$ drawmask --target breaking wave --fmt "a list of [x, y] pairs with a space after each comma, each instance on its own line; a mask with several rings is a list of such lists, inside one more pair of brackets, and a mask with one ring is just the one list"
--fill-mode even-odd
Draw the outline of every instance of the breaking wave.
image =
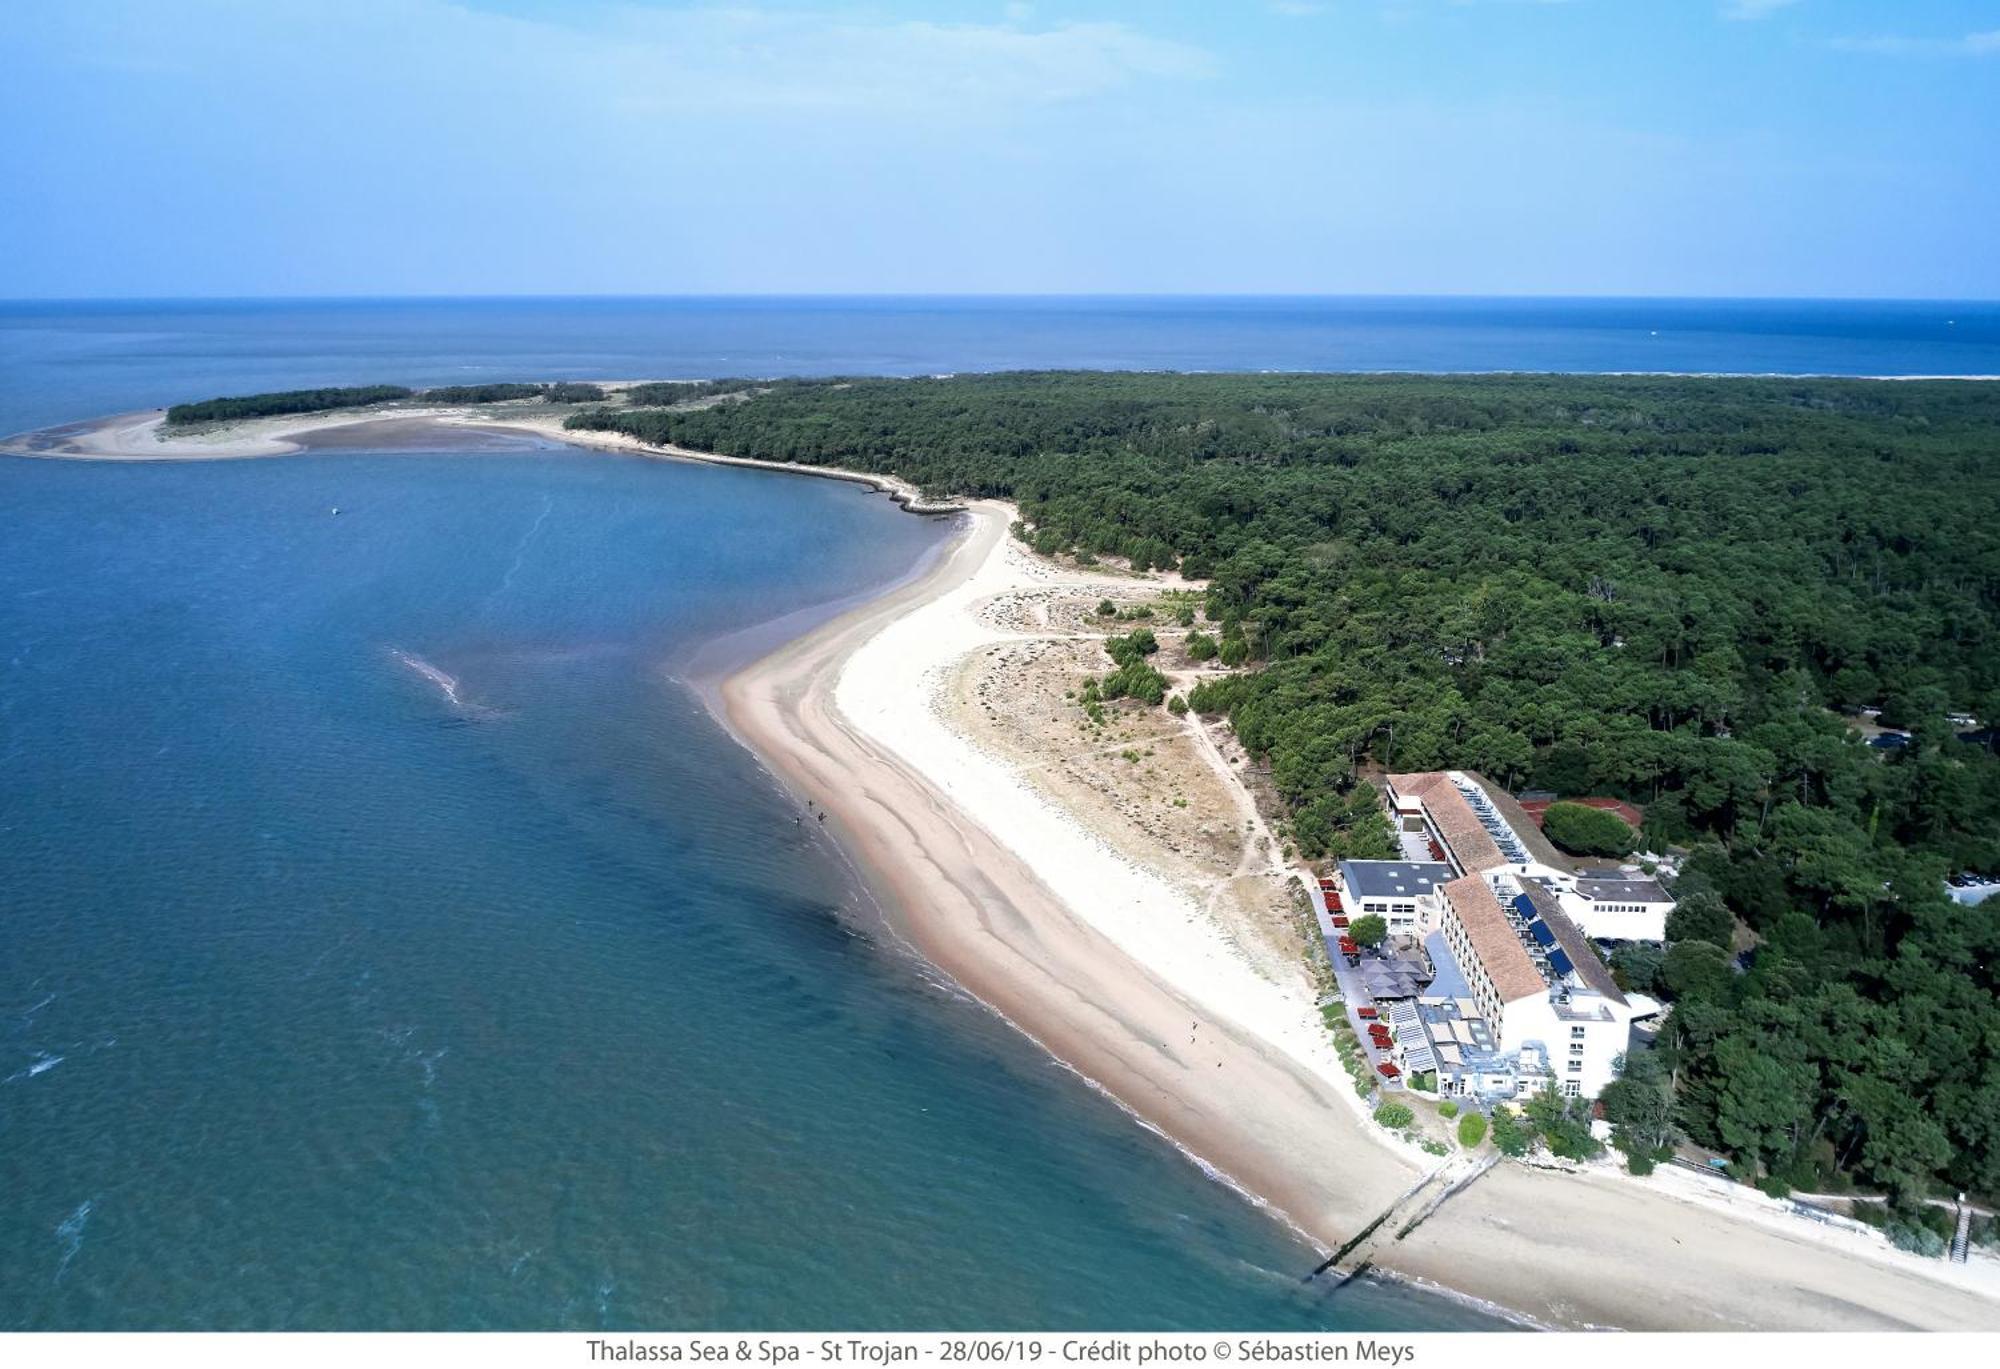
[[460, 680], [429, 661], [413, 653], [391, 647], [388, 652], [396, 661], [434, 687], [454, 714], [467, 721], [488, 721], [506, 716], [503, 711], [469, 700], [464, 694]]

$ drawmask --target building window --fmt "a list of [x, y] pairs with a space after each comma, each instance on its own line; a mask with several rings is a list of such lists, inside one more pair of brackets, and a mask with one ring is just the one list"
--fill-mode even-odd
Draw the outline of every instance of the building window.
[[1570, 1052], [1572, 1056], [1581, 1056], [1584, 1052], [1585, 1047], [1581, 1042], [1572, 1042], [1570, 1048]]
[[1582, 1026], [1571, 1026], [1571, 1038], [1574, 1040], [1583, 1038], [1586, 1033], [1586, 1028]]
[[1583, 1061], [1580, 1059], [1571, 1059], [1568, 1063], [1568, 1071], [1571, 1073], [1580, 1073], [1583, 1067]]
[[1572, 1097], [1580, 1096], [1580, 1081], [1569, 1080], [1564, 1082], [1564, 1091], [1567, 1096]]

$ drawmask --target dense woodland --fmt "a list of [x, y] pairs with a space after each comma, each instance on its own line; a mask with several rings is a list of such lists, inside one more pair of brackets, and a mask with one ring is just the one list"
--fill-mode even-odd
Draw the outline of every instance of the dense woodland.
[[[1041, 551], [1117, 558], [1209, 579], [1206, 614], [1218, 658], [1256, 667], [1194, 690], [1190, 704], [1227, 715], [1291, 804], [1294, 840], [1307, 856], [1372, 852], [1382, 835], [1367, 775], [1378, 768], [1473, 767], [1506, 784], [1630, 798], [1646, 808], [1646, 845], [1692, 849], [1666, 950], [1631, 948], [1614, 962], [1625, 981], [1673, 1002], [1661, 1044], [1613, 1097], [1622, 1146], [1643, 1162], [1676, 1133], [1732, 1156], [1742, 1174], [1774, 1188], [1857, 1184], [1913, 1197], [1945, 1186], [2000, 1196], [2000, 902], [1969, 910], [1944, 897], [1948, 871], [2000, 869], [2000, 766], [1989, 729], [2000, 716], [2000, 387], [1975, 383], [1693, 378], [1201, 376], [1032, 373], [932, 379], [762, 382], [738, 400], [672, 408], [589, 410], [571, 423], [736, 455], [895, 473], [935, 491], [1015, 499], [1025, 538]], [[1900, 751], [1864, 746], [1841, 715], [1873, 704], [1914, 739]], [[1966, 741], [1951, 713], [1975, 714], [1989, 731]], [[639, 402], [688, 397], [680, 386]]]
[[548, 388], [540, 384], [494, 382], [436, 387], [425, 390], [422, 394], [423, 401], [431, 403], [477, 405], [543, 397]]
[[413, 392], [405, 387], [382, 385], [322, 388], [219, 398], [175, 405], [167, 410], [166, 421], [171, 424], [230, 421], [258, 417], [366, 406], [410, 397]]
[[[383, 385], [323, 388], [226, 397], [172, 406], [166, 414], [170, 424], [231, 421], [260, 417], [360, 407], [412, 398], [437, 404], [479, 405], [534, 398], [562, 404], [601, 403], [607, 396], [601, 385], [577, 382], [539, 383], [494, 382], [436, 387], [419, 392], [405, 387]], [[689, 390], [676, 386], [680, 397], [687, 397]]]

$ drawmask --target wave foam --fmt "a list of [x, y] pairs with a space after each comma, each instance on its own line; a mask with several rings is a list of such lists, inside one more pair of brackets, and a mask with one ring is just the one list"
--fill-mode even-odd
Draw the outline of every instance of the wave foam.
[[422, 657], [392, 646], [388, 653], [398, 662], [435, 687], [451, 710], [461, 718], [476, 721], [484, 721], [505, 716], [501, 711], [469, 700], [464, 696], [459, 679]]

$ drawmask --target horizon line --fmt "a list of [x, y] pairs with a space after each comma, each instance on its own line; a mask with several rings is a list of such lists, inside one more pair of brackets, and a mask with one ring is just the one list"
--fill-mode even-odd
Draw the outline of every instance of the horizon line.
[[2000, 306], [2000, 297], [1948, 296], [1634, 294], [1596, 293], [1494, 294], [1472, 292], [1408, 293], [1372, 292], [1190, 292], [814, 291], [790, 292], [694, 292], [408, 293], [153, 295], [42, 295], [0, 296], [0, 307], [24, 305], [388, 303], [393, 302], [475, 302], [682, 301], [739, 302], [973, 301], [996, 302], [1200, 301], [1283, 302], [1519, 302], [1688, 304], [1901, 305], [1953, 305]]

